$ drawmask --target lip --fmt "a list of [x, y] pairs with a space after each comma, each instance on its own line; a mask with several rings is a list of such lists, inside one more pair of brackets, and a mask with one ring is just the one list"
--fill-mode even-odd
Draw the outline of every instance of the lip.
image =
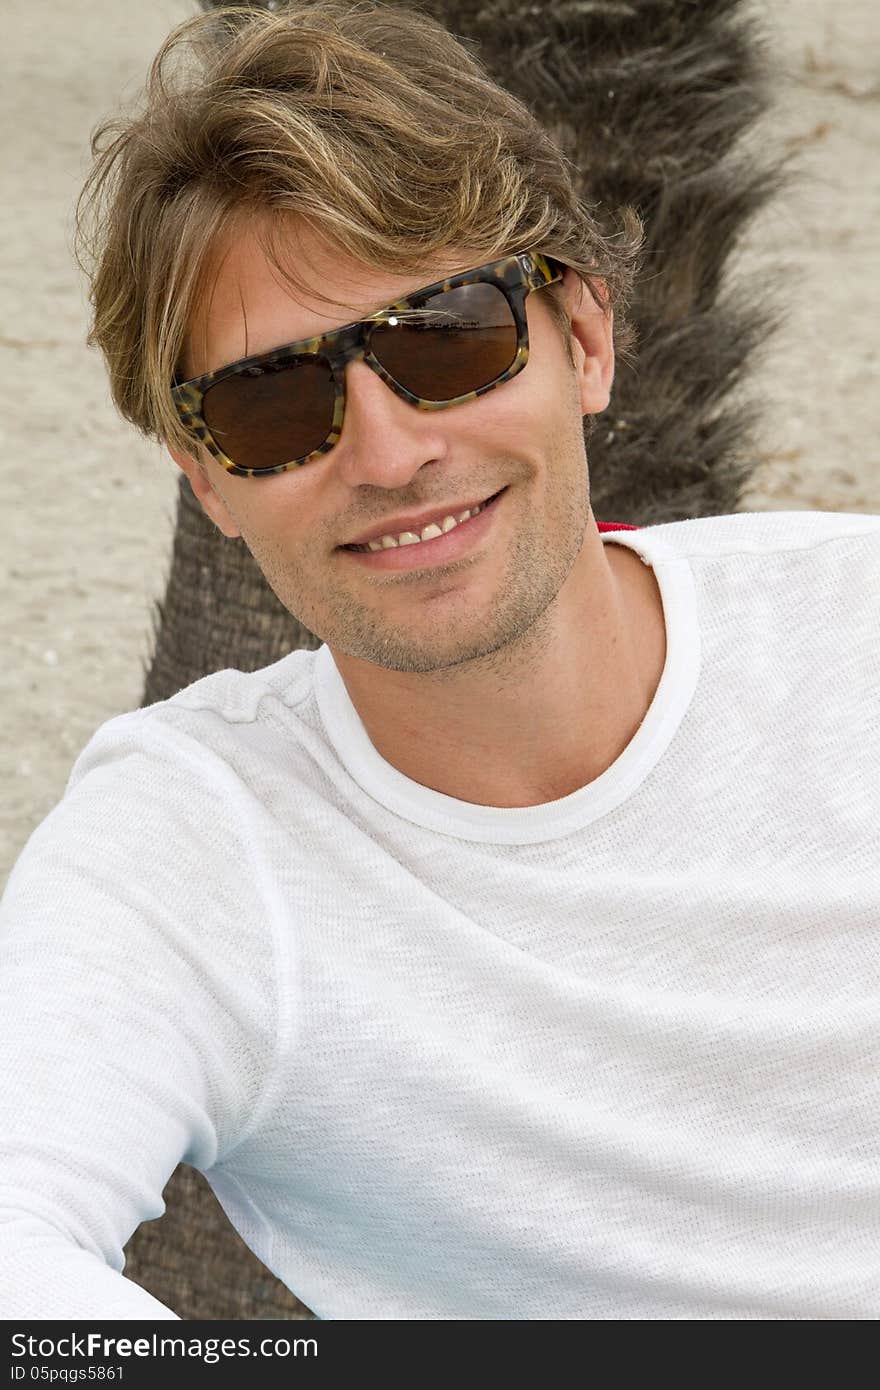
[[465, 554], [483, 539], [491, 529], [500, 503], [507, 490], [506, 486], [476, 517], [472, 517], [438, 537], [416, 543], [375, 551], [354, 551], [341, 549], [345, 556], [370, 568], [381, 571], [392, 572], [435, 567], [454, 560]]

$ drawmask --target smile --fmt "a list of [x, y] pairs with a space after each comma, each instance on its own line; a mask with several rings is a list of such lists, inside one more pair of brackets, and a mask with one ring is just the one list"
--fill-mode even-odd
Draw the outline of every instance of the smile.
[[466, 553], [490, 532], [501, 499], [507, 489], [505, 488], [465, 514], [465, 520], [458, 520], [454, 517], [445, 517], [441, 524], [433, 523], [423, 528], [421, 538], [415, 532], [403, 532], [400, 538], [386, 537], [362, 546], [347, 545], [340, 548], [357, 562], [377, 570], [396, 571], [439, 565], [453, 560]]

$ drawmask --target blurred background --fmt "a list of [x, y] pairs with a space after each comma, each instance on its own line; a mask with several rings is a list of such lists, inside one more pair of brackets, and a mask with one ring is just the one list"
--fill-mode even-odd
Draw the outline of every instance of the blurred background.
[[[151, 606], [164, 593], [174, 526], [179, 471], [168, 456], [119, 419], [110, 401], [100, 354], [86, 348], [88, 294], [72, 255], [73, 207], [89, 166], [89, 134], [102, 117], [136, 101], [150, 62], [171, 27], [199, 10], [195, 0], [153, 0], [149, 6], [105, 0], [7, 0], [4, 9], [5, 80], [0, 91], [4, 153], [0, 175], [0, 404], [3, 606], [0, 687], [5, 734], [0, 759], [0, 887], [32, 830], [61, 798], [75, 757], [103, 721], [139, 705], [152, 645]], [[778, 72], [776, 99], [760, 137], [798, 156], [794, 186], [755, 219], [736, 258], [737, 269], [759, 278], [773, 267], [785, 268], [785, 320], [749, 383], [764, 412], [756, 470], [741, 509], [880, 513], [880, 393], [877, 382], [880, 285], [880, 13], [875, 0], [755, 0]]]

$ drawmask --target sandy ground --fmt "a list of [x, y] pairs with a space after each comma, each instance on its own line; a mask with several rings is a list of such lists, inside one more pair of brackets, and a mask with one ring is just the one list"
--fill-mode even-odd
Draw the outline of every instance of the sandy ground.
[[[169, 561], [178, 471], [170, 458], [118, 418], [109, 399], [100, 355], [84, 347], [88, 301], [71, 252], [73, 204], [87, 171], [89, 133], [101, 117], [135, 98], [151, 59], [169, 28], [197, 10], [182, 0], [153, 0], [148, 6], [107, 0], [8, 0], [4, 10], [5, 73], [0, 98], [3, 138], [0, 256], [0, 513], [5, 521], [2, 694], [3, 721], [0, 885], [30, 833], [61, 797], [74, 758], [101, 722], [138, 704], [150, 651], [149, 605], [164, 591]], [[815, 509], [880, 513], [880, 394], [877, 390], [880, 214], [880, 13], [874, 0], [760, 0], [779, 71], [778, 103], [764, 137], [799, 150], [799, 185], [754, 224], [740, 262], [757, 275], [769, 263], [789, 266], [789, 317], [760, 371], [766, 426], [749, 510]]]

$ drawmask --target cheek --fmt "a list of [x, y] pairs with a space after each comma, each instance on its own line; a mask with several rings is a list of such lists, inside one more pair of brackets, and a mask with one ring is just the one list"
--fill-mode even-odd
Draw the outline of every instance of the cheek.
[[295, 470], [289, 473], [273, 475], [265, 478], [244, 478], [230, 477], [228, 481], [233, 487], [227, 486], [228, 504], [245, 530], [256, 535], [267, 535], [294, 531], [308, 509], [308, 497], [311, 490], [307, 485], [307, 480], [298, 476]]
[[531, 361], [519, 376], [511, 381], [509, 395], [499, 392], [493, 415], [493, 436], [514, 454], [525, 454], [531, 458], [542, 458], [557, 450], [563, 437], [569, 438], [572, 419], [578, 427], [577, 403], [562, 377], [537, 368], [530, 374]]
[[462, 415], [462, 422], [468, 443], [480, 443], [474, 432], [478, 429], [485, 443], [491, 443], [495, 451], [518, 453], [545, 434], [547, 418], [553, 415], [553, 404], [547, 397], [549, 383], [543, 380], [538, 364], [531, 358], [517, 376], [470, 404], [472, 414], [469, 419]]

